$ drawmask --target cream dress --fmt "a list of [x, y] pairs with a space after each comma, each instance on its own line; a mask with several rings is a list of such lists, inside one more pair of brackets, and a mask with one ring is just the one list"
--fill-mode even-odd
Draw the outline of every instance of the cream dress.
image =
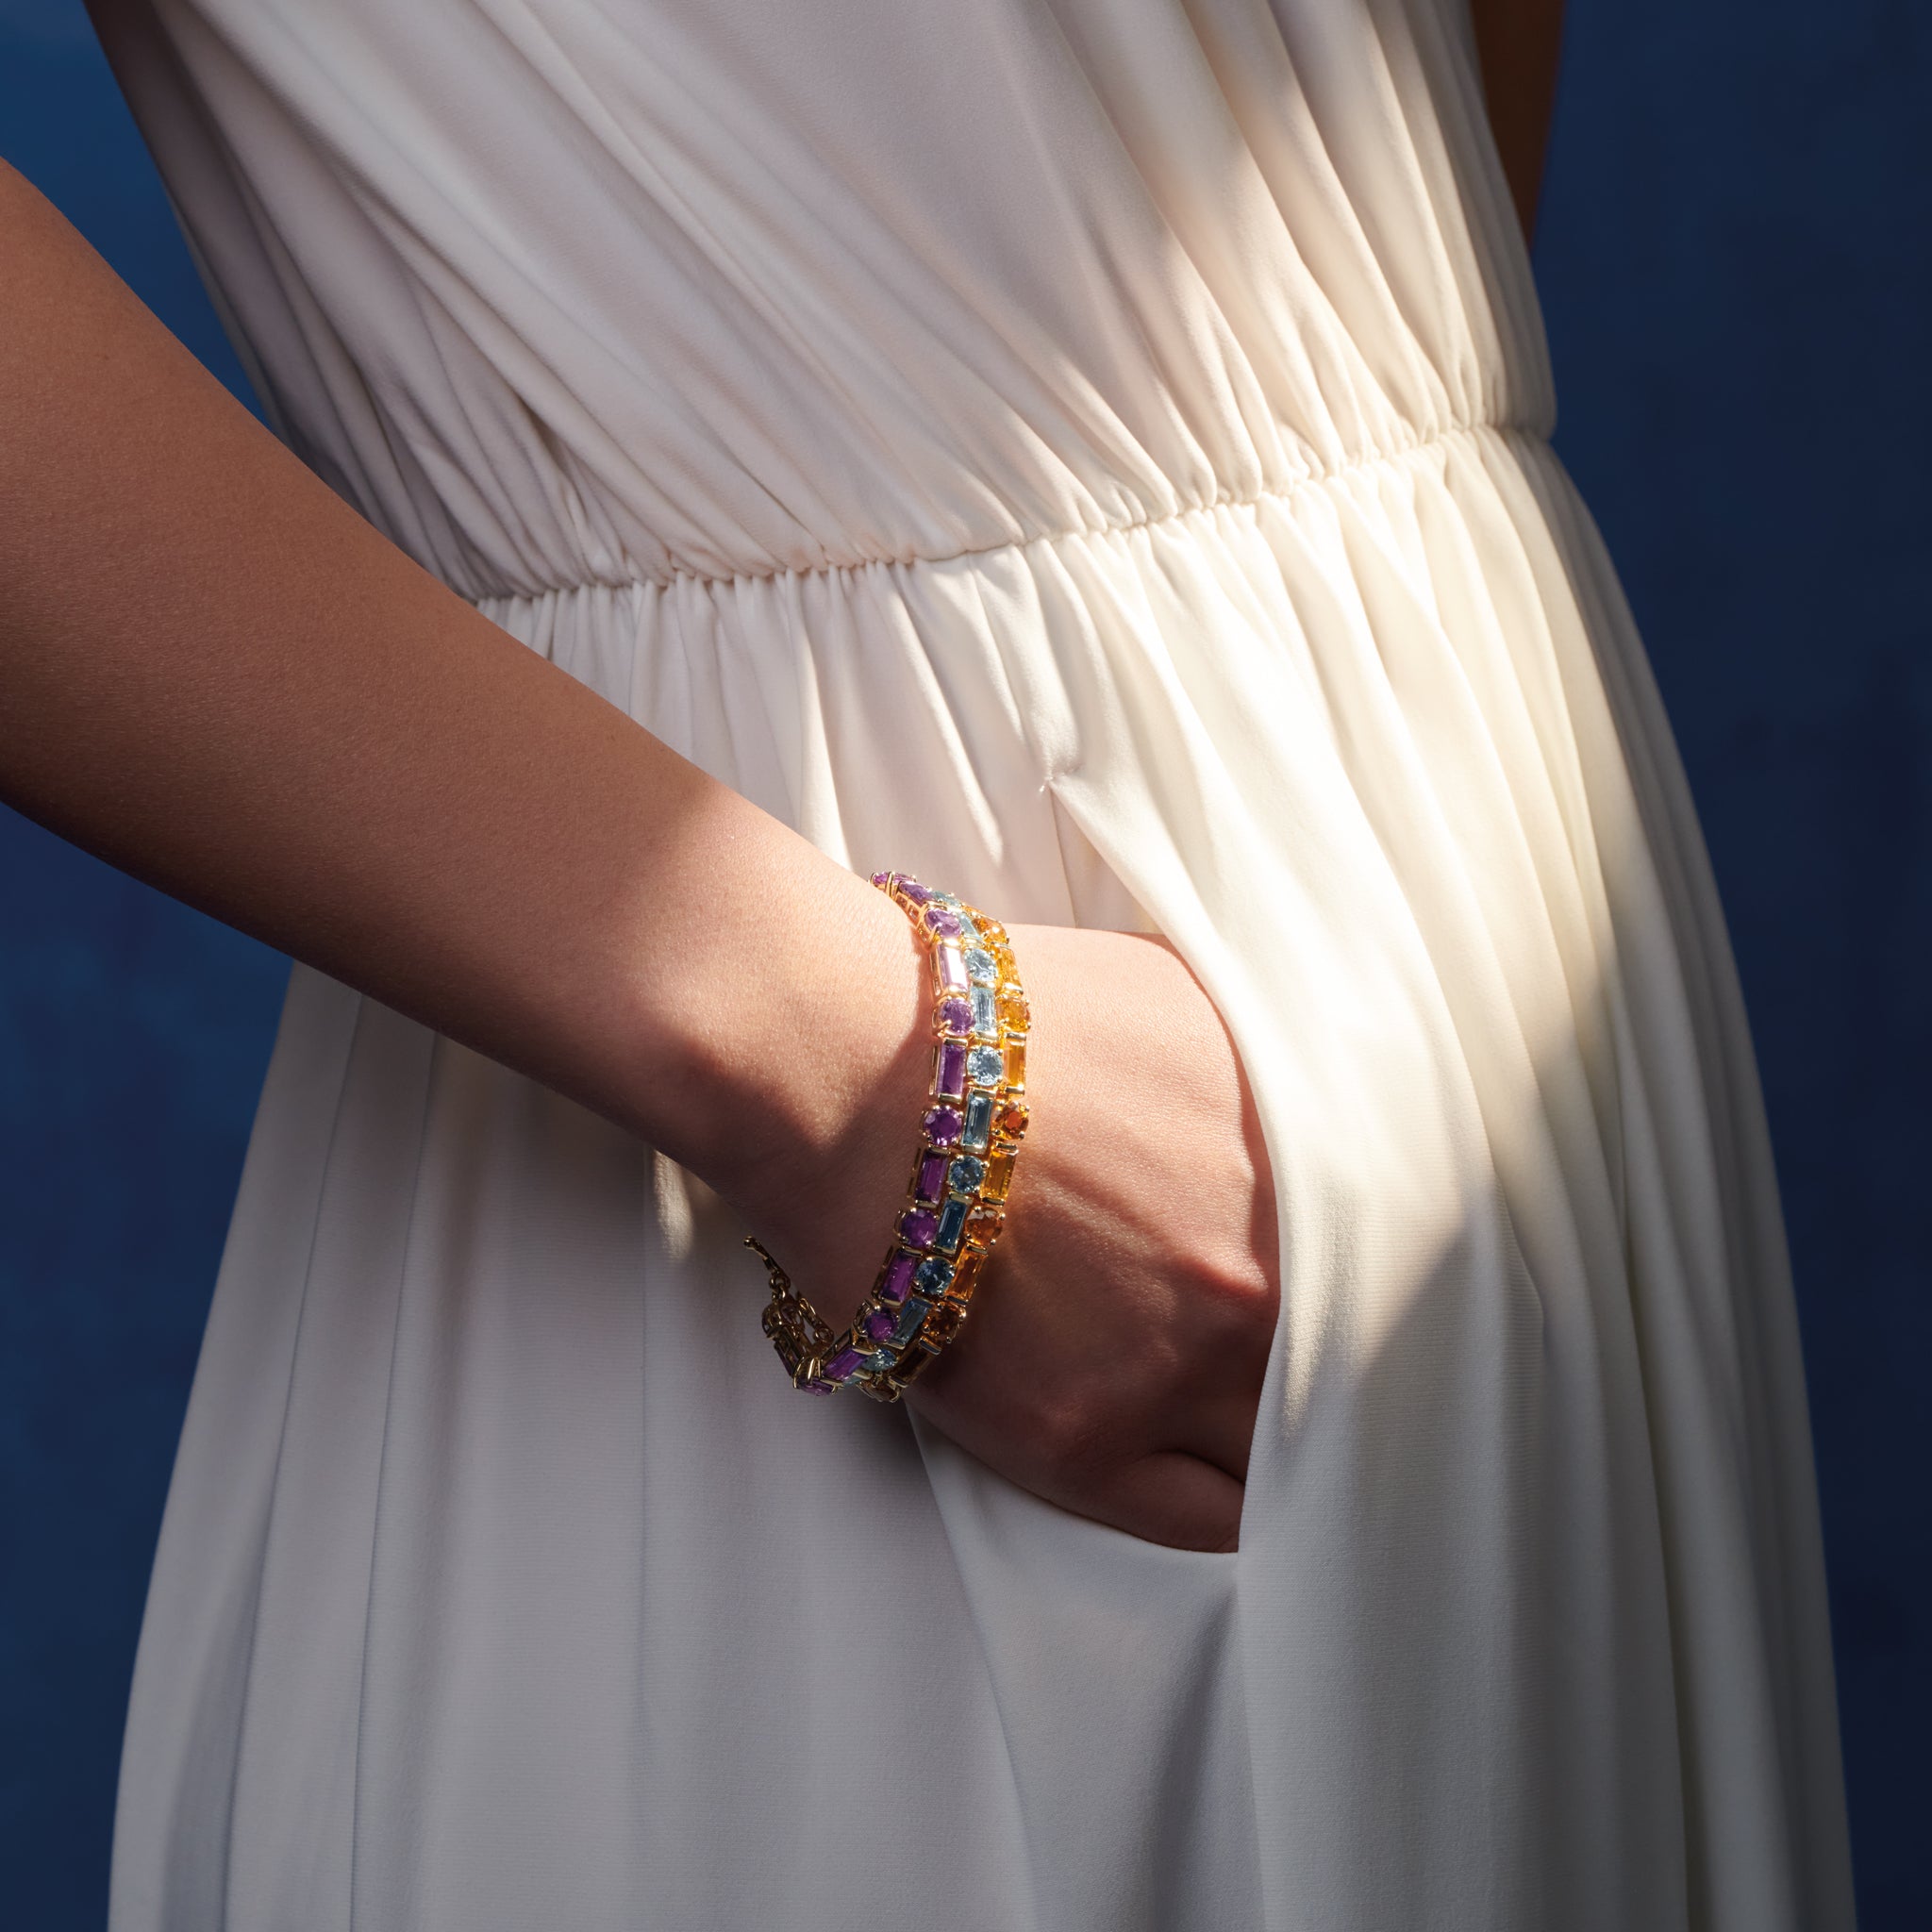
[[[1851, 1915], [1806, 1401], [1769, 1148], [1724, 930], [1669, 733], [1608, 562], [1545, 440], [1553, 406], [1532, 282], [1486, 128], [1466, 16], [1449, 0], [158, 0], [109, 32], [135, 107], [278, 427], [354, 505], [493, 620], [845, 863], [908, 867], [1018, 921], [1158, 926], [1182, 948], [1229, 1021], [1254, 1081], [1280, 1191], [1284, 1292], [1236, 1557], [1157, 1549], [1022, 1495], [902, 1412], [793, 1395], [758, 1328], [764, 1283], [729, 1212], [669, 1163], [562, 1099], [308, 971], [295, 972], [201, 1360], [152, 1584], [126, 1740], [113, 1885], [115, 1932], [1830, 1932]], [[1119, 1105], [1159, 1108], [1122, 1014]]]

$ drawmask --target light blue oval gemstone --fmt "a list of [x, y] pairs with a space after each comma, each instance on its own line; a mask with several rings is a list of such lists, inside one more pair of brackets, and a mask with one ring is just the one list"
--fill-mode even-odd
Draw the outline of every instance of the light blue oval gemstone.
[[960, 1145], [971, 1153], [983, 1154], [988, 1151], [993, 1103], [991, 1094], [977, 1091], [967, 1100], [964, 1124], [960, 1138]]
[[948, 1174], [948, 1188], [953, 1193], [970, 1195], [977, 1191], [984, 1177], [985, 1167], [982, 1161], [970, 1156], [961, 1155], [953, 1160]]
[[953, 1265], [936, 1255], [922, 1262], [915, 1274], [915, 1283], [921, 1293], [933, 1300], [938, 1299], [951, 1283], [954, 1272]]
[[999, 1050], [987, 1046], [974, 1047], [968, 1057], [968, 1072], [970, 1079], [976, 1085], [991, 1087], [998, 1084], [1003, 1077], [1004, 1062]]
[[966, 951], [965, 961], [969, 977], [974, 984], [991, 987], [997, 982], [997, 971], [991, 956], [982, 949], [976, 947]]

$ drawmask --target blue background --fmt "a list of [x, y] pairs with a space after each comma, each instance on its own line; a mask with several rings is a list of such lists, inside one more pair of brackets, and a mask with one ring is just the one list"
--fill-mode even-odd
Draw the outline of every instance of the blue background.
[[[1932, 737], [1924, 464], [1932, 441], [1927, 324], [1932, 279], [1932, 6], [1893, 0], [1574, 0], [1537, 263], [1559, 378], [1560, 447], [1606, 531], [1648, 640], [1705, 819], [1759, 1046], [1798, 1273], [1825, 1517], [1860, 1901], [1865, 1932], [1916, 1932], [1932, 1924], [1932, 1877], [1918, 1852], [1932, 1807], [1926, 1557], [1932, 1493], [1917, 1386], [1932, 1332], [1925, 1284], [1932, 900], [1926, 752]], [[167, 1474], [286, 969], [279, 959], [0, 811], [0, 1823], [6, 1917], [44, 1932], [101, 1924], [122, 1713]], [[243, 387], [76, 0], [0, 0], [0, 153], [36, 181], [205, 361]]]

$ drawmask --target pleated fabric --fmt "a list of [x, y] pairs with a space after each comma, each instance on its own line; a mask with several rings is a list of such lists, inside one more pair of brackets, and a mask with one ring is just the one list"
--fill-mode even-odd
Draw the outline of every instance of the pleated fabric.
[[1156, 1549], [1024, 1496], [906, 1414], [794, 1397], [758, 1329], [763, 1285], [728, 1210], [673, 1164], [522, 1077], [298, 968], [246, 1168], [158, 1550], [128, 1723], [112, 1890], [115, 1932], [934, 1927], [936, 1932], [1817, 1931], [1852, 1923], [1807, 1421], [1771, 1158], [1723, 922], [1666, 724], [1608, 561], [1546, 441], [1553, 409], [1532, 285], [1484, 123], [1466, 18], [1440, 0], [156, 0], [109, 25], [128, 92], [277, 426], [349, 500], [499, 624], [847, 864], [910, 868], [1021, 921], [1158, 928], [1178, 944], [1229, 1022], [1255, 1087], [1279, 1192], [1284, 1292], [1236, 1557]]

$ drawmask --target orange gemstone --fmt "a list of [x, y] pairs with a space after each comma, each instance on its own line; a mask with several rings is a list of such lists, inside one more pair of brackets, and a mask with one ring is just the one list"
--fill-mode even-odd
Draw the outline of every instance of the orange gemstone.
[[981, 1190], [985, 1197], [995, 1202], [1003, 1202], [1008, 1193], [1015, 1162], [1014, 1153], [1009, 1150], [996, 1150], [989, 1160]]
[[964, 1308], [948, 1300], [932, 1308], [924, 1319], [921, 1339], [933, 1348], [941, 1347], [956, 1336], [964, 1320]]
[[1029, 1023], [1030, 1014], [1028, 1003], [1022, 990], [1016, 985], [1009, 984], [1000, 990], [997, 1002], [1000, 1020], [1005, 1026], [1019, 1031], [1024, 1031]]
[[963, 1251], [948, 1289], [948, 1297], [962, 1304], [969, 1303], [976, 1288], [977, 1280], [986, 1261], [986, 1251], [976, 1248], [968, 1248]]
[[999, 1133], [1008, 1139], [1017, 1141], [1024, 1133], [1029, 1118], [1027, 1109], [1022, 1102], [1008, 1101], [996, 1114], [994, 1124]]
[[1004, 1217], [1002, 1209], [989, 1202], [977, 1201], [967, 1214], [965, 1230], [968, 1240], [983, 1244], [990, 1244], [999, 1232]]
[[1007, 1089], [1016, 1092], [1024, 1091], [1026, 1045], [1024, 1038], [1009, 1039], [1004, 1046], [1004, 1079]]

